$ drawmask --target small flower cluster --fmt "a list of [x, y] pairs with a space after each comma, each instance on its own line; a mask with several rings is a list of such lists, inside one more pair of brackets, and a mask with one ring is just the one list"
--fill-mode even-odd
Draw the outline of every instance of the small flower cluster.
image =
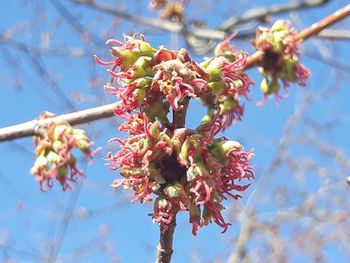
[[229, 44], [233, 36], [220, 43], [219, 43], [214, 52], [215, 57], [204, 61], [201, 65], [208, 74], [208, 84], [207, 84], [209, 91], [201, 96], [202, 101], [208, 106], [208, 113], [202, 120], [203, 124], [209, 124], [220, 123], [220, 129], [224, 129], [239, 120], [241, 120], [244, 110], [243, 106], [240, 101], [241, 96], [247, 98], [249, 91], [249, 86], [255, 83], [245, 74], [244, 70], [246, 66], [246, 54], [240, 51], [236, 50]]
[[[88, 138], [86, 133], [84, 130], [72, 128], [68, 123], [54, 123], [52, 122], [41, 131], [42, 136], [34, 136], [37, 157], [34, 165], [30, 170], [39, 182], [41, 191], [45, 191], [49, 189], [53, 186], [53, 180], [57, 180], [61, 185], [63, 190], [73, 189], [72, 183], [76, 182], [78, 176], [83, 176], [83, 173], [76, 166], [76, 160], [71, 151], [76, 148], [80, 149], [84, 156], [91, 159], [96, 152], [89, 149], [92, 143]], [[54, 114], [45, 111], [39, 118], [39, 120], [54, 117]]]
[[277, 20], [270, 29], [266, 28], [258, 28], [256, 39], [252, 42], [256, 49], [263, 52], [263, 57], [259, 66], [259, 69], [264, 78], [261, 83], [261, 89], [264, 95], [264, 99], [260, 104], [264, 104], [268, 95], [274, 94], [277, 98], [279, 97], [278, 93], [280, 89], [280, 81], [286, 90], [290, 82], [296, 83], [304, 88], [305, 84], [310, 75], [310, 71], [307, 68], [300, 64], [299, 57], [299, 40], [297, 36], [297, 32], [293, 29], [288, 21], [281, 20]]
[[[213, 221], [226, 230], [228, 225], [221, 213], [223, 209], [222, 201], [230, 196], [236, 199], [240, 196], [238, 192], [244, 191], [249, 185], [241, 185], [239, 181], [253, 179], [252, 166], [248, 164], [253, 155], [251, 151], [246, 152], [238, 142], [229, 141], [224, 138], [214, 138], [217, 133], [242, 117], [243, 109], [239, 97], [246, 97], [252, 82], [243, 71], [246, 64], [246, 55], [233, 49], [229, 44], [229, 39], [217, 48], [215, 57], [198, 64], [190, 58], [186, 50], [168, 50], [163, 47], [155, 50], [141, 35], [141, 39], [126, 36], [124, 43], [114, 39], [106, 42], [118, 45], [111, 50], [114, 60], [105, 62], [96, 57], [98, 63], [111, 66], [111, 81], [104, 86], [108, 94], [116, 95], [120, 100], [114, 110], [115, 114], [128, 120], [118, 128], [130, 135], [125, 139], [114, 138], [110, 140], [120, 143], [120, 151], [108, 154], [109, 165], [112, 170], [119, 170], [122, 178], [114, 180], [112, 187], [132, 188], [134, 192], [133, 202], [153, 201], [153, 195], [157, 196], [154, 202], [154, 212], [150, 214], [155, 222], [159, 223], [163, 231], [167, 230], [175, 215], [180, 211], [188, 211], [195, 236], [199, 228]], [[210, 110], [196, 131], [174, 124], [175, 115], [186, 110], [185, 101], [193, 98], [200, 98]], [[173, 114], [173, 124], [168, 119], [168, 114], [171, 107]]]
[[[176, 111], [181, 110], [180, 100], [187, 98], [193, 98], [199, 96], [207, 91], [207, 74], [200, 65], [191, 59], [185, 49], [171, 51], [161, 47], [157, 50], [150, 46], [141, 34], [141, 39], [136, 39], [136, 34], [133, 37], [125, 36], [125, 43], [113, 39], [106, 42], [119, 45], [112, 47], [111, 52], [115, 59], [111, 61], [105, 62], [96, 57], [97, 62], [103, 65], [112, 65], [112, 69], [109, 72], [111, 76], [111, 81], [105, 87], [107, 94], [116, 95], [120, 100], [114, 111], [116, 115], [122, 116], [126, 113], [142, 108], [153, 121], [156, 114], [163, 125], [168, 122], [167, 116], [170, 105]], [[123, 88], [114, 87], [113, 84], [115, 78], [117, 78], [117, 83]], [[119, 66], [121, 71], [117, 73], [115, 71]]]

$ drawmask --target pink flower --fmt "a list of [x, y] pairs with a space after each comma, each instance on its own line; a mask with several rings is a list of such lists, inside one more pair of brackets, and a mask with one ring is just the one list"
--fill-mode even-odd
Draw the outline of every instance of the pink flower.
[[126, 188], [134, 187], [135, 196], [132, 202], [140, 201], [143, 202], [152, 200], [151, 193], [160, 188], [160, 184], [164, 182], [164, 180], [160, 174], [160, 168], [157, 167], [157, 163], [164, 157], [172, 154], [172, 149], [170, 139], [166, 133], [166, 130], [160, 130], [160, 124], [157, 122], [153, 123], [149, 122], [145, 114], [139, 114], [138, 116], [134, 116], [128, 120], [128, 122], [120, 127], [121, 130], [130, 132], [130, 136], [123, 140], [116, 138], [112, 139], [112, 141], [117, 141], [120, 145], [120, 150], [116, 153], [112, 155], [111, 151], [108, 155], [109, 165], [112, 170], [121, 169], [120, 173], [124, 178], [115, 180], [112, 185], [114, 187], [118, 187], [122, 185]]
[[268, 95], [274, 95], [277, 99], [281, 98], [279, 91], [282, 83], [284, 89], [287, 91], [289, 83], [293, 82], [303, 87], [305, 86], [306, 82], [310, 75], [310, 71], [299, 63], [299, 46], [300, 42], [296, 32], [288, 21], [277, 20], [270, 29], [264, 28], [258, 28], [256, 39], [252, 42], [255, 48], [263, 53], [263, 56], [260, 62], [259, 68], [264, 78], [262, 81], [260, 86], [264, 96], [263, 100], [258, 105], [263, 106]]
[[[92, 151], [89, 147], [93, 144], [88, 138], [86, 132], [80, 129], [75, 129], [65, 123], [61, 124], [50, 123], [43, 131], [43, 137], [36, 136], [35, 139], [37, 158], [34, 165], [31, 169], [31, 172], [39, 182], [41, 191], [45, 191], [53, 186], [53, 180], [57, 180], [61, 185], [63, 190], [74, 189], [71, 183], [75, 183], [79, 176], [83, 176], [83, 173], [76, 167], [76, 160], [72, 153], [75, 148], [79, 148], [86, 158], [91, 160], [93, 155], [100, 149]], [[42, 119], [53, 117], [54, 115], [50, 113], [44, 113], [39, 117]]]

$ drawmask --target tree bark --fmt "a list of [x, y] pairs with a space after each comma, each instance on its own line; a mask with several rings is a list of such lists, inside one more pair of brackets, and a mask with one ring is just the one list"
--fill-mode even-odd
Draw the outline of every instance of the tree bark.
[[175, 215], [172, 221], [169, 225], [169, 227], [167, 231], [163, 232], [160, 230], [160, 241], [157, 247], [156, 263], [170, 263], [173, 252], [173, 237], [176, 226], [176, 215]]

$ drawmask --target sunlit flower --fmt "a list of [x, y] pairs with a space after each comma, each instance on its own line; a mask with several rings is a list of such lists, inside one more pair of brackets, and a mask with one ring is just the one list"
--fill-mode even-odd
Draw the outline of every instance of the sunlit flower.
[[[42, 128], [41, 131], [42, 136], [34, 136], [37, 158], [31, 170], [31, 172], [39, 182], [41, 190], [45, 191], [53, 186], [53, 180], [57, 180], [61, 185], [63, 190], [73, 189], [72, 183], [76, 182], [79, 176], [83, 176], [83, 172], [76, 167], [76, 160], [72, 153], [75, 148], [78, 148], [83, 153], [85, 157], [91, 160], [93, 155], [100, 149], [92, 151], [90, 148], [92, 144], [84, 130], [72, 128], [69, 124], [65, 123], [55, 124], [57, 123], [50, 123], [46, 128]], [[45, 119], [55, 116], [51, 113], [46, 112], [41, 115], [39, 119]]]
[[259, 65], [259, 69], [264, 78], [261, 83], [261, 89], [264, 95], [264, 98], [260, 105], [265, 103], [267, 96], [271, 95], [275, 95], [277, 99], [280, 98], [279, 94], [281, 83], [284, 89], [288, 88], [290, 82], [294, 82], [303, 87], [310, 75], [310, 71], [299, 63], [299, 46], [300, 42], [297, 35], [297, 32], [293, 29], [288, 21], [277, 20], [270, 29], [266, 28], [258, 28], [256, 38], [253, 42], [253, 44], [257, 50], [261, 51], [263, 55]]

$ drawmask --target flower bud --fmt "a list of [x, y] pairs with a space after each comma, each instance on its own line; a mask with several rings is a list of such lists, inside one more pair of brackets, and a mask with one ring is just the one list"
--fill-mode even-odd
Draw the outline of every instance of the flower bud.
[[85, 140], [79, 140], [77, 143], [78, 148], [82, 151], [84, 151], [88, 149], [91, 145], [91, 143], [89, 141]]
[[175, 184], [168, 185], [168, 186], [164, 188], [164, 193], [170, 198], [176, 198], [180, 197], [182, 191], [184, 191], [183, 186], [178, 182], [173, 183]]
[[261, 91], [265, 94], [269, 95], [271, 94], [278, 93], [280, 86], [279, 88], [279, 84], [277, 80], [278, 79], [272, 79], [274, 80], [270, 81], [266, 78], [264, 78], [261, 83], [260, 85]]
[[127, 49], [123, 49], [122, 47], [112, 47], [111, 49], [111, 53], [116, 57], [120, 58], [121, 62], [121, 68], [123, 71], [127, 71], [135, 62], [139, 57], [141, 55], [138, 55], [131, 50]]
[[297, 63], [298, 65], [298, 61], [299, 60], [291, 58], [293, 59], [289, 59], [285, 60], [285, 62], [283, 70], [283, 78], [287, 80], [287, 81], [294, 82], [296, 81], [296, 72], [295, 74], [296, 67]]
[[57, 163], [61, 161], [61, 157], [56, 153], [53, 151], [49, 151], [49, 152], [46, 157], [48, 161], [48, 162], [53, 163]]
[[218, 139], [208, 146], [208, 148], [210, 152], [220, 163], [224, 163], [227, 159], [228, 154], [229, 155], [231, 151], [238, 151], [243, 149], [243, 147], [239, 142], [235, 141], [227, 141], [219, 139]]
[[220, 114], [226, 114], [228, 112], [232, 111], [236, 108], [238, 103], [237, 102], [234, 98], [226, 98], [224, 101], [219, 104], [220, 110]]
[[154, 203], [154, 211], [158, 211], [164, 209], [166, 209], [168, 207], [169, 203], [170, 202], [166, 199], [162, 197], [158, 197], [158, 199], [157, 197]]
[[138, 78], [142, 78], [153, 73], [150, 67], [149, 68], [149, 63], [151, 58], [143, 56], [138, 58], [132, 68], [133, 70], [131, 75], [133, 79]]
[[63, 144], [60, 140], [55, 140], [52, 145], [53, 148], [56, 152], [60, 152], [58, 151], [62, 148]]
[[202, 162], [197, 162], [199, 163], [194, 163], [187, 171], [186, 175], [187, 177], [187, 181], [192, 181], [199, 177], [200, 176], [209, 176], [209, 173], [205, 166]]
[[138, 88], [133, 91], [133, 95], [134, 95], [137, 102], [140, 103], [145, 99], [146, 95], [147, 94], [145, 89], [139, 88]]
[[222, 59], [218, 58], [215, 58], [210, 62], [206, 68], [207, 72], [209, 73], [209, 77], [210, 81], [215, 81], [219, 80], [219, 79], [222, 75], [221, 65], [222, 63]]
[[63, 133], [66, 132], [67, 126], [65, 125], [57, 125], [54, 129], [53, 136], [54, 140], [58, 140]]
[[226, 82], [222, 80], [217, 80], [219, 81], [213, 81], [208, 83], [208, 87], [212, 90], [213, 94], [215, 94], [217, 96], [221, 95], [224, 90], [226, 86]]
[[222, 147], [223, 154], [226, 156], [232, 151], [238, 151], [243, 149], [243, 147], [239, 142], [235, 141], [226, 141], [222, 144], [221, 148]]
[[30, 172], [33, 174], [37, 173], [40, 169], [45, 167], [48, 163], [47, 157], [46, 159], [44, 156], [38, 156], [38, 157], [35, 162], [33, 167], [31, 168]]
[[61, 165], [63, 166], [59, 166], [58, 170], [58, 174], [62, 179], [62, 177], [66, 177], [68, 173], [68, 169], [67, 165]]
[[275, 21], [270, 30], [273, 32], [275, 32], [287, 30], [286, 23], [286, 21], [282, 20], [278, 20], [276, 21]]

